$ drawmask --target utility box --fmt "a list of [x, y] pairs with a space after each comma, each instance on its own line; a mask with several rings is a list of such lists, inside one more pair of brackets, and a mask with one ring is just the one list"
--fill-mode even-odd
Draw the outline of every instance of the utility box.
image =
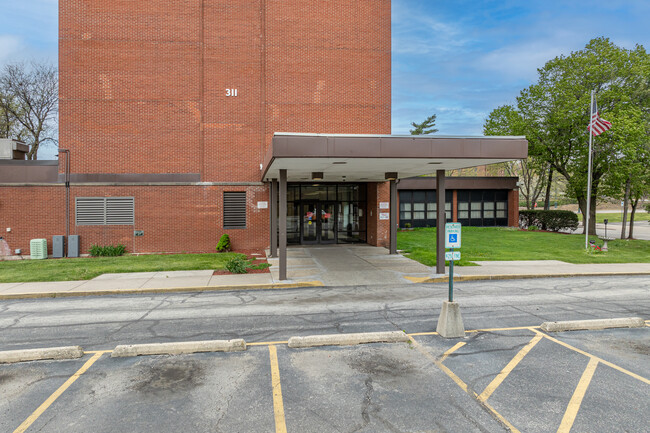
[[30, 255], [31, 259], [47, 259], [47, 239], [32, 239], [30, 242]]
[[64, 257], [65, 247], [65, 236], [59, 235], [55, 236], [53, 236], [52, 241], [52, 253], [53, 258], [62, 258]]
[[68, 253], [67, 257], [70, 258], [75, 258], [79, 257], [79, 235], [70, 235], [68, 238]]
[[22, 142], [10, 139], [0, 139], [0, 159], [17, 160], [25, 160], [27, 152], [29, 151], [29, 147]]

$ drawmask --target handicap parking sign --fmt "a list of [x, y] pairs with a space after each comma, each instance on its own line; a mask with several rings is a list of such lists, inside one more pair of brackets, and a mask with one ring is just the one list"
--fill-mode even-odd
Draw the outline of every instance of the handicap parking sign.
[[461, 248], [461, 223], [446, 223], [445, 228], [446, 235], [445, 238], [445, 248]]

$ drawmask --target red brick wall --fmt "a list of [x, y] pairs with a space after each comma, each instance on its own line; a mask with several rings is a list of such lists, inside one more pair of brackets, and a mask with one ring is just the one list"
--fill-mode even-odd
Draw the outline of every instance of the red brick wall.
[[[31, 239], [44, 238], [48, 240], [49, 255], [52, 253], [52, 235], [65, 235], [65, 201], [64, 188], [53, 186], [51, 187], [0, 187], [0, 234], [7, 242], [13, 255], [14, 249], [21, 249], [23, 255], [30, 256], [29, 245]], [[5, 230], [11, 228], [10, 233]]]
[[[259, 182], [261, 164], [274, 132], [351, 133], [390, 134], [391, 75], [390, 0], [307, 2], [303, 0], [160, 0], [147, 1], [60, 0], [60, 28], [60, 147], [71, 149], [71, 173], [200, 173], [203, 182]], [[130, 252], [152, 252], [213, 251], [222, 230], [222, 191], [248, 190], [248, 227], [244, 230], [228, 230], [235, 248], [247, 249], [268, 247], [268, 210], [256, 210], [256, 201], [268, 201], [267, 186], [72, 186], [70, 234], [79, 234], [83, 253], [93, 244], [124, 243]], [[43, 187], [0, 188], [0, 224], [13, 229], [6, 237], [12, 249], [21, 248], [28, 254], [29, 239], [65, 233], [63, 186]], [[74, 197], [79, 196], [108, 196], [135, 196], [136, 223], [134, 227], [74, 226]], [[388, 183], [370, 186], [373, 217], [368, 217], [368, 234], [379, 246], [388, 244], [388, 221], [377, 221], [378, 201], [388, 201]], [[237, 97], [226, 97], [226, 89], [237, 89]], [[134, 238], [133, 229], [144, 230], [144, 237]]]
[[519, 190], [508, 190], [508, 226], [513, 227], [519, 227]]
[[[202, 181], [260, 181], [260, 165], [274, 132], [353, 133], [390, 134], [390, 0], [309, 2], [302, 0], [159, 0], [143, 2], [118, 2], [107, 0], [60, 0], [60, 146], [72, 150], [72, 173], [202, 173]], [[237, 97], [226, 97], [226, 89], [237, 89]]]
[[142, 2], [118, 2], [107, 0], [63, 0], [59, 2], [60, 16], [59, 68], [60, 72], [60, 147], [71, 149], [72, 173], [197, 173], [199, 169], [200, 122], [195, 113], [200, 109], [200, 0], [162, 0]]
[[[380, 246], [389, 247], [390, 237], [390, 220], [377, 220], [377, 245]], [[389, 212], [389, 209], [383, 210], [379, 209], [379, 202], [386, 202], [390, 203], [390, 186], [389, 182], [377, 183], [377, 203], [376, 212]]]
[[[234, 249], [260, 249], [269, 245], [269, 218], [268, 209], [257, 209], [257, 201], [269, 201], [266, 186], [233, 186], [229, 187], [215, 186], [108, 186], [86, 187], [72, 186], [70, 197], [70, 234], [80, 234], [81, 252], [87, 253], [91, 245], [124, 244], [129, 252], [214, 252], [219, 237], [224, 233], [229, 233]], [[51, 255], [51, 235], [65, 235], [65, 208], [64, 187], [52, 187], [32, 187], [0, 188], [0, 223], [3, 231], [9, 226], [13, 230], [4, 236], [12, 250], [20, 247], [25, 254], [29, 254], [29, 240], [35, 238], [47, 238]], [[133, 196], [135, 206], [135, 226], [75, 226], [75, 197], [100, 197], [104, 196]], [[223, 191], [247, 191], [247, 229], [223, 229]], [[33, 209], [29, 216], [25, 215], [24, 202], [12, 199], [21, 195], [28, 197]], [[135, 238], [133, 230], [144, 230], [144, 236]]]
[[368, 183], [367, 196], [367, 202], [368, 210], [367, 243], [371, 245], [389, 247], [389, 241], [390, 220], [379, 220], [379, 212], [389, 212], [389, 210], [383, 210], [379, 208], [381, 202], [390, 202], [390, 189], [389, 182], [383, 182], [381, 183]]

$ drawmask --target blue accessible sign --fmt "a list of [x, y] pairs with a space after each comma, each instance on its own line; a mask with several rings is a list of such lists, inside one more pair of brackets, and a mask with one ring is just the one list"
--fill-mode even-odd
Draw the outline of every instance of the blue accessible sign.
[[461, 248], [461, 223], [445, 223], [445, 230], [446, 234], [445, 239], [445, 248]]

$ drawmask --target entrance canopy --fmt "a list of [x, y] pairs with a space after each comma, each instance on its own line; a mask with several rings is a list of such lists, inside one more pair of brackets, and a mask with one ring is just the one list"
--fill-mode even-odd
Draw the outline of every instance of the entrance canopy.
[[266, 156], [263, 168], [262, 182], [279, 178], [279, 170], [287, 169], [287, 181], [312, 181], [312, 173], [323, 173], [322, 181], [378, 182], [386, 180], [385, 173], [397, 173], [398, 179], [434, 173], [438, 170], [451, 170], [526, 158], [528, 145], [525, 137], [478, 136], [474, 137], [431, 135], [412, 136], [385, 135], [313, 134], [291, 133], [275, 133], [272, 142], [272, 146]]
[[[436, 173], [437, 194], [436, 199], [437, 224], [436, 239], [436, 269], [439, 274], [445, 273], [444, 246], [445, 195], [445, 171], [526, 158], [528, 144], [525, 137], [492, 137], [415, 136], [323, 134], [275, 133], [262, 168], [262, 181], [272, 182], [271, 195], [271, 254], [274, 258], [279, 246], [279, 279], [286, 280], [287, 208], [287, 182], [313, 181], [326, 182], [377, 182], [390, 181], [389, 252], [396, 255], [397, 209], [396, 179]], [[279, 206], [277, 212], [275, 208], [276, 200]]]

